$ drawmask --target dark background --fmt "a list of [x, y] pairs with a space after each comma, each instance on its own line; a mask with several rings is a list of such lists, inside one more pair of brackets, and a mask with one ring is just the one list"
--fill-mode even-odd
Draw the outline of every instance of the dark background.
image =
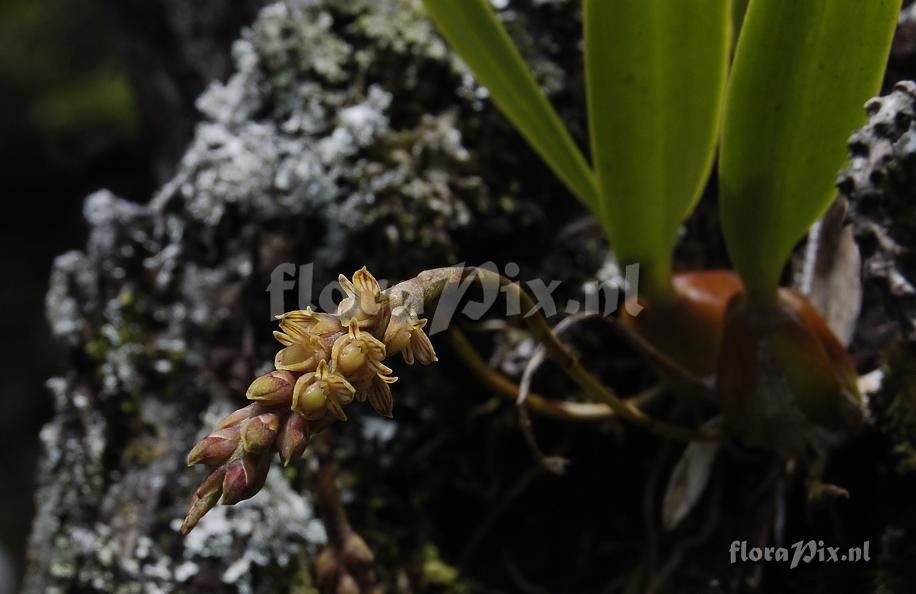
[[3, 373], [0, 379], [0, 470], [3, 478], [0, 490], [0, 543], [20, 574], [24, 544], [30, 526], [38, 430], [51, 411], [49, 396], [43, 386], [45, 379], [62, 368], [62, 350], [50, 341], [44, 314], [44, 302], [50, 264], [54, 256], [84, 243], [85, 232], [81, 214], [83, 196], [97, 187], [108, 185], [126, 196], [143, 201], [155, 184], [148, 166], [135, 100], [128, 80], [115, 58], [100, 5], [90, 1], [5, 0], [0, 6], [0, 143], [6, 211], [0, 222], [0, 256], [4, 279], [0, 293]]
[[[54, 256], [85, 244], [86, 228], [81, 212], [84, 197], [96, 189], [107, 188], [124, 198], [144, 203], [169, 175], [192, 133], [195, 119], [194, 99], [210, 80], [225, 77], [230, 66], [230, 46], [242, 25], [252, 20], [258, 2], [194, 2], [194, 15], [182, 9], [183, 2], [128, 0], [3, 0], [0, 4], [0, 163], [5, 211], [0, 220], [0, 264], [4, 279], [0, 287], [0, 325], [2, 329], [0, 398], [0, 557], [10, 560], [19, 576], [33, 509], [34, 473], [40, 427], [52, 412], [45, 380], [64, 369], [64, 350], [50, 340], [44, 310], [49, 270]], [[0, 570], [0, 593], [11, 590], [10, 576]]]

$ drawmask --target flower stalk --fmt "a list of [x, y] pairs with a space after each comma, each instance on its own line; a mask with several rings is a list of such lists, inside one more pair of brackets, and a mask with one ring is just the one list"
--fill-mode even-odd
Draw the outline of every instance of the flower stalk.
[[[524, 405], [539, 415], [573, 422], [596, 422], [612, 419], [616, 416], [612, 409], [605, 404], [594, 402], [574, 402], [553, 399], [535, 392], [528, 392]], [[482, 384], [491, 389], [498, 395], [516, 404], [519, 393], [519, 385], [492, 369], [476, 351], [464, 333], [455, 326], [449, 329], [449, 342], [453, 349]], [[626, 402], [638, 407], [650, 399], [657, 393], [657, 388], [651, 388], [645, 392], [626, 398]]]
[[337, 481], [337, 467], [332, 455], [330, 438], [325, 433], [317, 445], [318, 470], [315, 491], [319, 515], [326, 528], [328, 536], [328, 545], [319, 555], [316, 561], [316, 577], [321, 591], [338, 594], [346, 594], [375, 593], [379, 591], [375, 583], [374, 555], [364, 539], [351, 527], [345, 510], [341, 502]]
[[188, 455], [188, 465], [203, 464], [216, 467], [195, 495], [180, 533], [187, 534], [216, 503], [233, 504], [255, 495], [263, 485], [275, 451], [285, 467], [301, 457], [312, 438], [336, 422], [348, 420], [345, 409], [355, 402], [368, 402], [377, 413], [388, 418], [393, 415], [394, 401], [390, 386], [397, 379], [384, 361], [399, 352], [406, 364], [430, 364], [439, 360], [424, 329], [428, 321], [419, 315], [430, 310], [447, 289], [459, 286], [462, 282], [495, 283], [525, 311], [537, 312], [524, 318], [535, 338], [545, 345], [549, 355], [595, 404], [555, 403], [539, 397], [529, 399], [535, 406], [564, 417], [601, 417], [613, 415], [665, 437], [681, 440], [715, 440], [720, 438], [718, 431], [680, 427], [651, 418], [632, 402], [621, 399], [583, 368], [577, 357], [554, 333], [530, 296], [516, 283], [487, 269], [471, 267], [451, 267], [427, 270], [382, 292], [378, 281], [364, 268], [355, 272], [352, 278], [339, 277], [346, 295], [333, 314], [314, 312], [309, 308], [278, 315], [280, 330], [273, 333], [282, 347], [275, 356], [275, 370], [254, 380], [245, 395], [253, 403], [228, 415]]

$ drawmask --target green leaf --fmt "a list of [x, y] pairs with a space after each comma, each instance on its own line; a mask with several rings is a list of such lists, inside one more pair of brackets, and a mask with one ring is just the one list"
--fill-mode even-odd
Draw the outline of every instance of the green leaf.
[[494, 102], [532, 147], [571, 191], [591, 209], [597, 204], [596, 187], [593, 174], [586, 160], [529, 70], [490, 6], [488, 0], [423, 0], [426, 9], [447, 41], [470, 68], [480, 83], [487, 87]]
[[784, 264], [795, 244], [833, 200], [835, 176], [846, 160], [846, 140], [854, 129], [864, 121], [863, 103], [878, 91], [901, 4], [900, 0], [751, 0], [738, 42], [728, 94], [719, 166], [721, 219], [730, 255], [750, 294], [760, 302], [773, 299]]
[[620, 264], [639, 263], [649, 298], [663, 298], [670, 289], [671, 256], [680, 224], [693, 208], [706, 185], [713, 160], [724, 96], [729, 54], [730, 1], [714, 0], [585, 0], [584, 14], [586, 66], [592, 150], [602, 201], [602, 217]]
[[749, 0], [732, 0], [732, 31], [733, 39], [737, 39], [737, 34], [740, 32], [743, 21], [749, 2]]

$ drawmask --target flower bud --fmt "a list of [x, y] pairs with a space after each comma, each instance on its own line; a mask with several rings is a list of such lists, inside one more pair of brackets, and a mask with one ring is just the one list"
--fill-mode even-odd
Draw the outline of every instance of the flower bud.
[[246, 420], [240, 427], [240, 435], [242, 445], [245, 451], [250, 453], [263, 451], [269, 448], [275, 442], [279, 428], [279, 418], [277, 414], [271, 413], [266, 413]]
[[277, 370], [259, 377], [251, 384], [246, 393], [246, 397], [250, 400], [260, 401], [270, 405], [279, 404], [288, 405], [292, 399], [292, 393], [296, 378], [289, 371]]
[[366, 391], [366, 395], [370, 404], [377, 413], [385, 417], [391, 418], [393, 415], [393, 399], [389, 384], [396, 382], [398, 378], [379, 374], [373, 377], [369, 386]]
[[268, 451], [259, 453], [247, 453], [230, 460], [227, 464], [222, 486], [222, 495], [221, 504], [226, 505], [232, 505], [253, 496], [263, 487], [270, 465], [270, 455]]
[[333, 582], [336, 578], [340, 569], [340, 564], [337, 559], [335, 551], [330, 547], [325, 547], [319, 554], [315, 561], [315, 572], [317, 580], [320, 585], [325, 585]]
[[299, 459], [302, 455], [309, 444], [310, 436], [310, 428], [305, 418], [296, 412], [292, 412], [287, 417], [282, 424], [277, 439], [277, 446], [282, 464], [285, 468], [291, 463]]
[[776, 304], [769, 306], [757, 306], [749, 302], [744, 293], [737, 294], [728, 306], [718, 374], [720, 398], [729, 427], [745, 442], [772, 449], [787, 456], [803, 455], [810, 451], [825, 447], [862, 422], [865, 416], [864, 404], [858, 389], [856, 372], [849, 355], [811, 304], [799, 294], [787, 289], [780, 289]]
[[374, 560], [374, 556], [371, 550], [363, 538], [357, 532], [351, 532], [344, 543], [342, 552], [344, 561], [348, 567], [365, 569], [369, 569]]
[[237, 425], [223, 429], [220, 429], [208, 435], [195, 446], [188, 455], [187, 462], [189, 466], [199, 464], [218, 465], [228, 460], [240, 442], [240, 427]]
[[336, 594], [360, 594], [361, 591], [354, 577], [347, 573], [342, 573], [339, 578], [336, 590]]
[[222, 492], [222, 482], [226, 471], [225, 467], [221, 467], [214, 470], [200, 486], [195, 493], [188, 511], [180, 529], [181, 536], [185, 536], [194, 528], [202, 517], [211, 509], [215, 506], [219, 499]]
[[253, 403], [246, 406], [231, 413], [225, 417], [216, 425], [215, 429], [223, 429], [240, 423], [251, 416], [259, 414], [262, 408], [262, 405], [258, 403]]
[[426, 318], [419, 321], [421, 325], [417, 326], [411, 336], [410, 342], [405, 352], [422, 365], [429, 365], [438, 361], [437, 355], [429, 338], [422, 330], [426, 323]]

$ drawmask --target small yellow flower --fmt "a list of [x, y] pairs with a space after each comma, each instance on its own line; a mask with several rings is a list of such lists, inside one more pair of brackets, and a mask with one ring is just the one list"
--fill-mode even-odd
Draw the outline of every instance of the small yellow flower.
[[342, 407], [353, 400], [355, 389], [344, 377], [330, 370], [326, 361], [322, 360], [314, 371], [301, 376], [297, 381], [293, 395], [292, 410], [299, 413], [307, 420], [318, 420], [324, 418], [328, 411], [341, 421], [346, 421], [347, 417]]
[[399, 312], [394, 311], [385, 333], [384, 338], [388, 353], [392, 354], [400, 352], [406, 363], [412, 365], [415, 360], [424, 365], [428, 365], [438, 360], [431, 342], [423, 331], [428, 319], [418, 319], [414, 313]]
[[337, 316], [329, 314], [313, 312], [310, 307], [303, 310], [295, 310], [276, 316], [282, 332], [273, 332], [277, 340], [286, 346], [299, 342], [306, 342], [312, 337], [326, 337], [344, 331]]
[[326, 361], [329, 355], [326, 344], [318, 336], [311, 336], [301, 342], [294, 342], [277, 352], [275, 359], [275, 369], [301, 373], [315, 370], [321, 362]]
[[365, 379], [379, 373], [390, 374], [392, 370], [382, 363], [386, 356], [386, 345], [368, 333], [361, 331], [356, 320], [354, 319], [350, 321], [347, 334], [342, 336], [335, 341], [331, 354], [331, 360], [335, 371], [353, 380]]
[[393, 371], [381, 362], [386, 358], [386, 345], [367, 332], [361, 331], [357, 322], [354, 318], [348, 327], [348, 334], [337, 339], [332, 350], [331, 360], [335, 371], [345, 376], [358, 387], [354, 398], [361, 402], [367, 399], [378, 413], [389, 418], [392, 414], [393, 402], [389, 385], [398, 379], [389, 375]]
[[379, 283], [364, 266], [353, 274], [352, 282], [343, 275], [338, 276], [339, 283], [347, 296], [338, 305], [337, 314], [342, 324], [347, 325], [354, 319], [362, 326], [371, 325], [376, 322], [376, 318], [382, 311], [384, 300]]

